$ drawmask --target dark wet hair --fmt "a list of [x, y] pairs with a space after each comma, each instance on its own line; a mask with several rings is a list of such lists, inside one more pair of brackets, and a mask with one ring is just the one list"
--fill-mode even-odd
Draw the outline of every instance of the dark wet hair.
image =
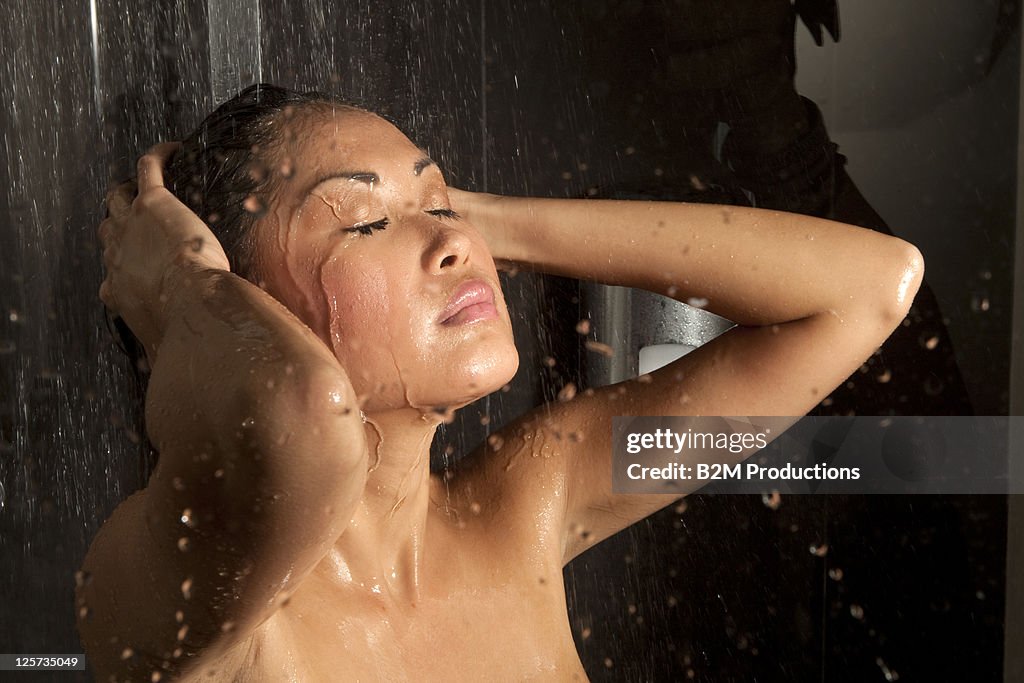
[[257, 281], [258, 269], [252, 228], [283, 181], [292, 176], [293, 160], [279, 158], [278, 149], [285, 136], [294, 136], [305, 121], [316, 120], [316, 115], [360, 109], [331, 95], [317, 91], [300, 92], [269, 84], [256, 84], [245, 89], [212, 112], [182, 143], [182, 147], [170, 160], [165, 171], [165, 180], [167, 188], [207, 223], [224, 248], [233, 272], [248, 279]]
[[[182, 147], [168, 162], [164, 174], [166, 187], [203, 220], [221, 243], [233, 272], [255, 283], [260, 282], [253, 227], [284, 180], [291, 176], [294, 161], [280, 158], [280, 146], [286, 135], [292, 136], [306, 124], [339, 111], [366, 111], [335, 96], [317, 91], [298, 91], [261, 83], [246, 88], [216, 108], [182, 143]], [[114, 318], [112, 334], [130, 360], [137, 382], [140, 406], [148, 383], [149, 368], [144, 347], [120, 318]], [[144, 408], [140, 408], [137, 423], [139, 428], [136, 434], [143, 448], [141, 473], [144, 481], [155, 466], [158, 455], [145, 433]]]

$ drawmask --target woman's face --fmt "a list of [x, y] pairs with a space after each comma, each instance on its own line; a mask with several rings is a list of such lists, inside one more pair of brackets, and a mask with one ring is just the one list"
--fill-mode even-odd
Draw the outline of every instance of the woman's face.
[[478, 231], [464, 220], [453, 216], [440, 169], [393, 125], [370, 113], [347, 112], [308, 117], [285, 136], [276, 171], [289, 175], [260, 225], [258, 254], [266, 288], [328, 343], [348, 374], [366, 412], [410, 405], [427, 411], [462, 406], [501, 387], [511, 379], [519, 365], [511, 325], [492, 256]]

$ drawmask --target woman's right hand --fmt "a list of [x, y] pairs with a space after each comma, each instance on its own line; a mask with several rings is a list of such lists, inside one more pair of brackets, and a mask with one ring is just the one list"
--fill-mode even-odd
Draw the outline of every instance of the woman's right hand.
[[100, 224], [98, 234], [104, 247], [103, 256], [106, 274], [99, 291], [100, 298], [111, 311], [122, 318], [151, 354], [162, 338], [170, 295], [176, 288], [187, 284], [187, 275], [206, 269], [230, 271], [229, 262], [219, 242], [203, 221], [164, 186], [163, 165], [181, 145], [177, 143], [162, 143], [151, 148], [138, 162], [137, 187], [129, 181], [112, 190], [107, 197], [108, 217]]

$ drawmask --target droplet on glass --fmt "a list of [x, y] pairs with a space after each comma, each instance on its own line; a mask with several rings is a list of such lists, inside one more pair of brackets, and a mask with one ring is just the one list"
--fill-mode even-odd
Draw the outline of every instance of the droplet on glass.
[[607, 657], [604, 660], [604, 666], [607, 668], [613, 668], [614, 664], [612, 659]]
[[928, 350], [933, 350], [937, 347], [939, 343], [939, 339], [937, 335], [933, 335], [926, 338], [922, 337], [922, 345]]
[[121, 657], [122, 661], [131, 658], [134, 654], [133, 648], [127, 647], [122, 650]]
[[180, 521], [188, 527], [193, 528], [194, 526], [194, 519], [192, 511], [190, 508], [185, 508], [181, 514]]
[[587, 640], [591, 635], [591, 629], [588, 627], [584, 627], [581, 632], [581, 637], [583, 640]]
[[709, 302], [707, 298], [701, 297], [690, 297], [686, 303], [693, 307], [702, 309], [707, 306]]
[[178, 624], [183, 623], [184, 618], [184, 614], [182, 610], [177, 610], [175, 613], [175, 619]]
[[976, 312], [985, 312], [989, 310], [990, 306], [989, 298], [985, 295], [980, 294], [976, 294], [972, 297], [971, 308]]
[[185, 552], [189, 549], [190, 543], [189, 539], [185, 537], [180, 537], [177, 542], [177, 547], [180, 552]]
[[87, 606], [81, 606], [78, 611], [78, 618], [81, 620], [87, 620], [91, 615], [91, 609]]
[[556, 360], [550, 356], [546, 356], [542, 359], [542, 363], [549, 368], [553, 368], [556, 364]]
[[243, 201], [243, 208], [248, 212], [255, 215], [262, 215], [266, 209], [262, 201], [254, 195], [250, 195]]
[[577, 323], [575, 328], [577, 333], [584, 335], [589, 334], [591, 327], [591, 321], [583, 319]]
[[864, 616], [864, 610], [860, 605], [856, 604], [850, 604], [850, 613], [852, 617], [858, 620], [863, 620]]
[[887, 368], [880, 374], [876, 376], [876, 381], [879, 383], [887, 383], [891, 380], [892, 376], [891, 370]]
[[286, 156], [281, 162], [278, 169], [281, 176], [287, 179], [292, 177], [295, 171], [293, 161]]
[[772, 491], [771, 494], [762, 494], [762, 501], [766, 507], [772, 510], [777, 510], [781, 504], [781, 494], [777, 491]]
[[570, 382], [565, 385], [558, 393], [557, 398], [560, 401], [566, 402], [572, 400], [576, 396], [577, 390], [576, 385]]
[[189, 628], [190, 627], [186, 624], [180, 627], [177, 633], [177, 640], [182, 642], [186, 638]]
[[189, 246], [193, 252], [200, 252], [203, 248], [205, 242], [202, 236], [197, 236], [189, 241]]
[[91, 573], [87, 571], [83, 571], [79, 570], [75, 574], [76, 587], [83, 587], [89, 585], [92, 579]]
[[809, 547], [809, 552], [814, 555], [818, 557], [824, 557], [828, 554], [829, 547], [827, 543], [820, 544], [811, 544]]
[[504, 444], [504, 439], [500, 435], [496, 434], [492, 434], [487, 437], [487, 442], [492, 451], [496, 452], [500, 450]]
[[185, 579], [181, 585], [181, 590], [183, 597], [187, 600], [191, 598], [193, 581], [191, 577]]
[[828, 572], [829, 578], [835, 581], [841, 581], [843, 577], [843, 570], [840, 568], [830, 568]]
[[162, 672], [154, 670], [151, 674], [150, 679], [152, 683], [157, 683], [162, 680]]
[[586, 348], [591, 351], [610, 358], [614, 356], [614, 350], [610, 345], [592, 340], [588, 340], [584, 343]]

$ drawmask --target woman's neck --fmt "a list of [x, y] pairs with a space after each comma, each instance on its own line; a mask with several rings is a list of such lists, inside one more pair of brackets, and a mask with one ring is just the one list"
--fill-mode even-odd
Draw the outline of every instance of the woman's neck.
[[366, 440], [369, 453], [367, 482], [362, 500], [354, 511], [350, 525], [337, 541], [331, 554], [330, 571], [338, 581], [403, 601], [416, 601], [420, 593], [425, 535], [430, 504], [431, 482], [429, 467], [430, 447], [437, 425], [437, 418], [424, 419], [419, 411], [407, 409], [365, 415]]

